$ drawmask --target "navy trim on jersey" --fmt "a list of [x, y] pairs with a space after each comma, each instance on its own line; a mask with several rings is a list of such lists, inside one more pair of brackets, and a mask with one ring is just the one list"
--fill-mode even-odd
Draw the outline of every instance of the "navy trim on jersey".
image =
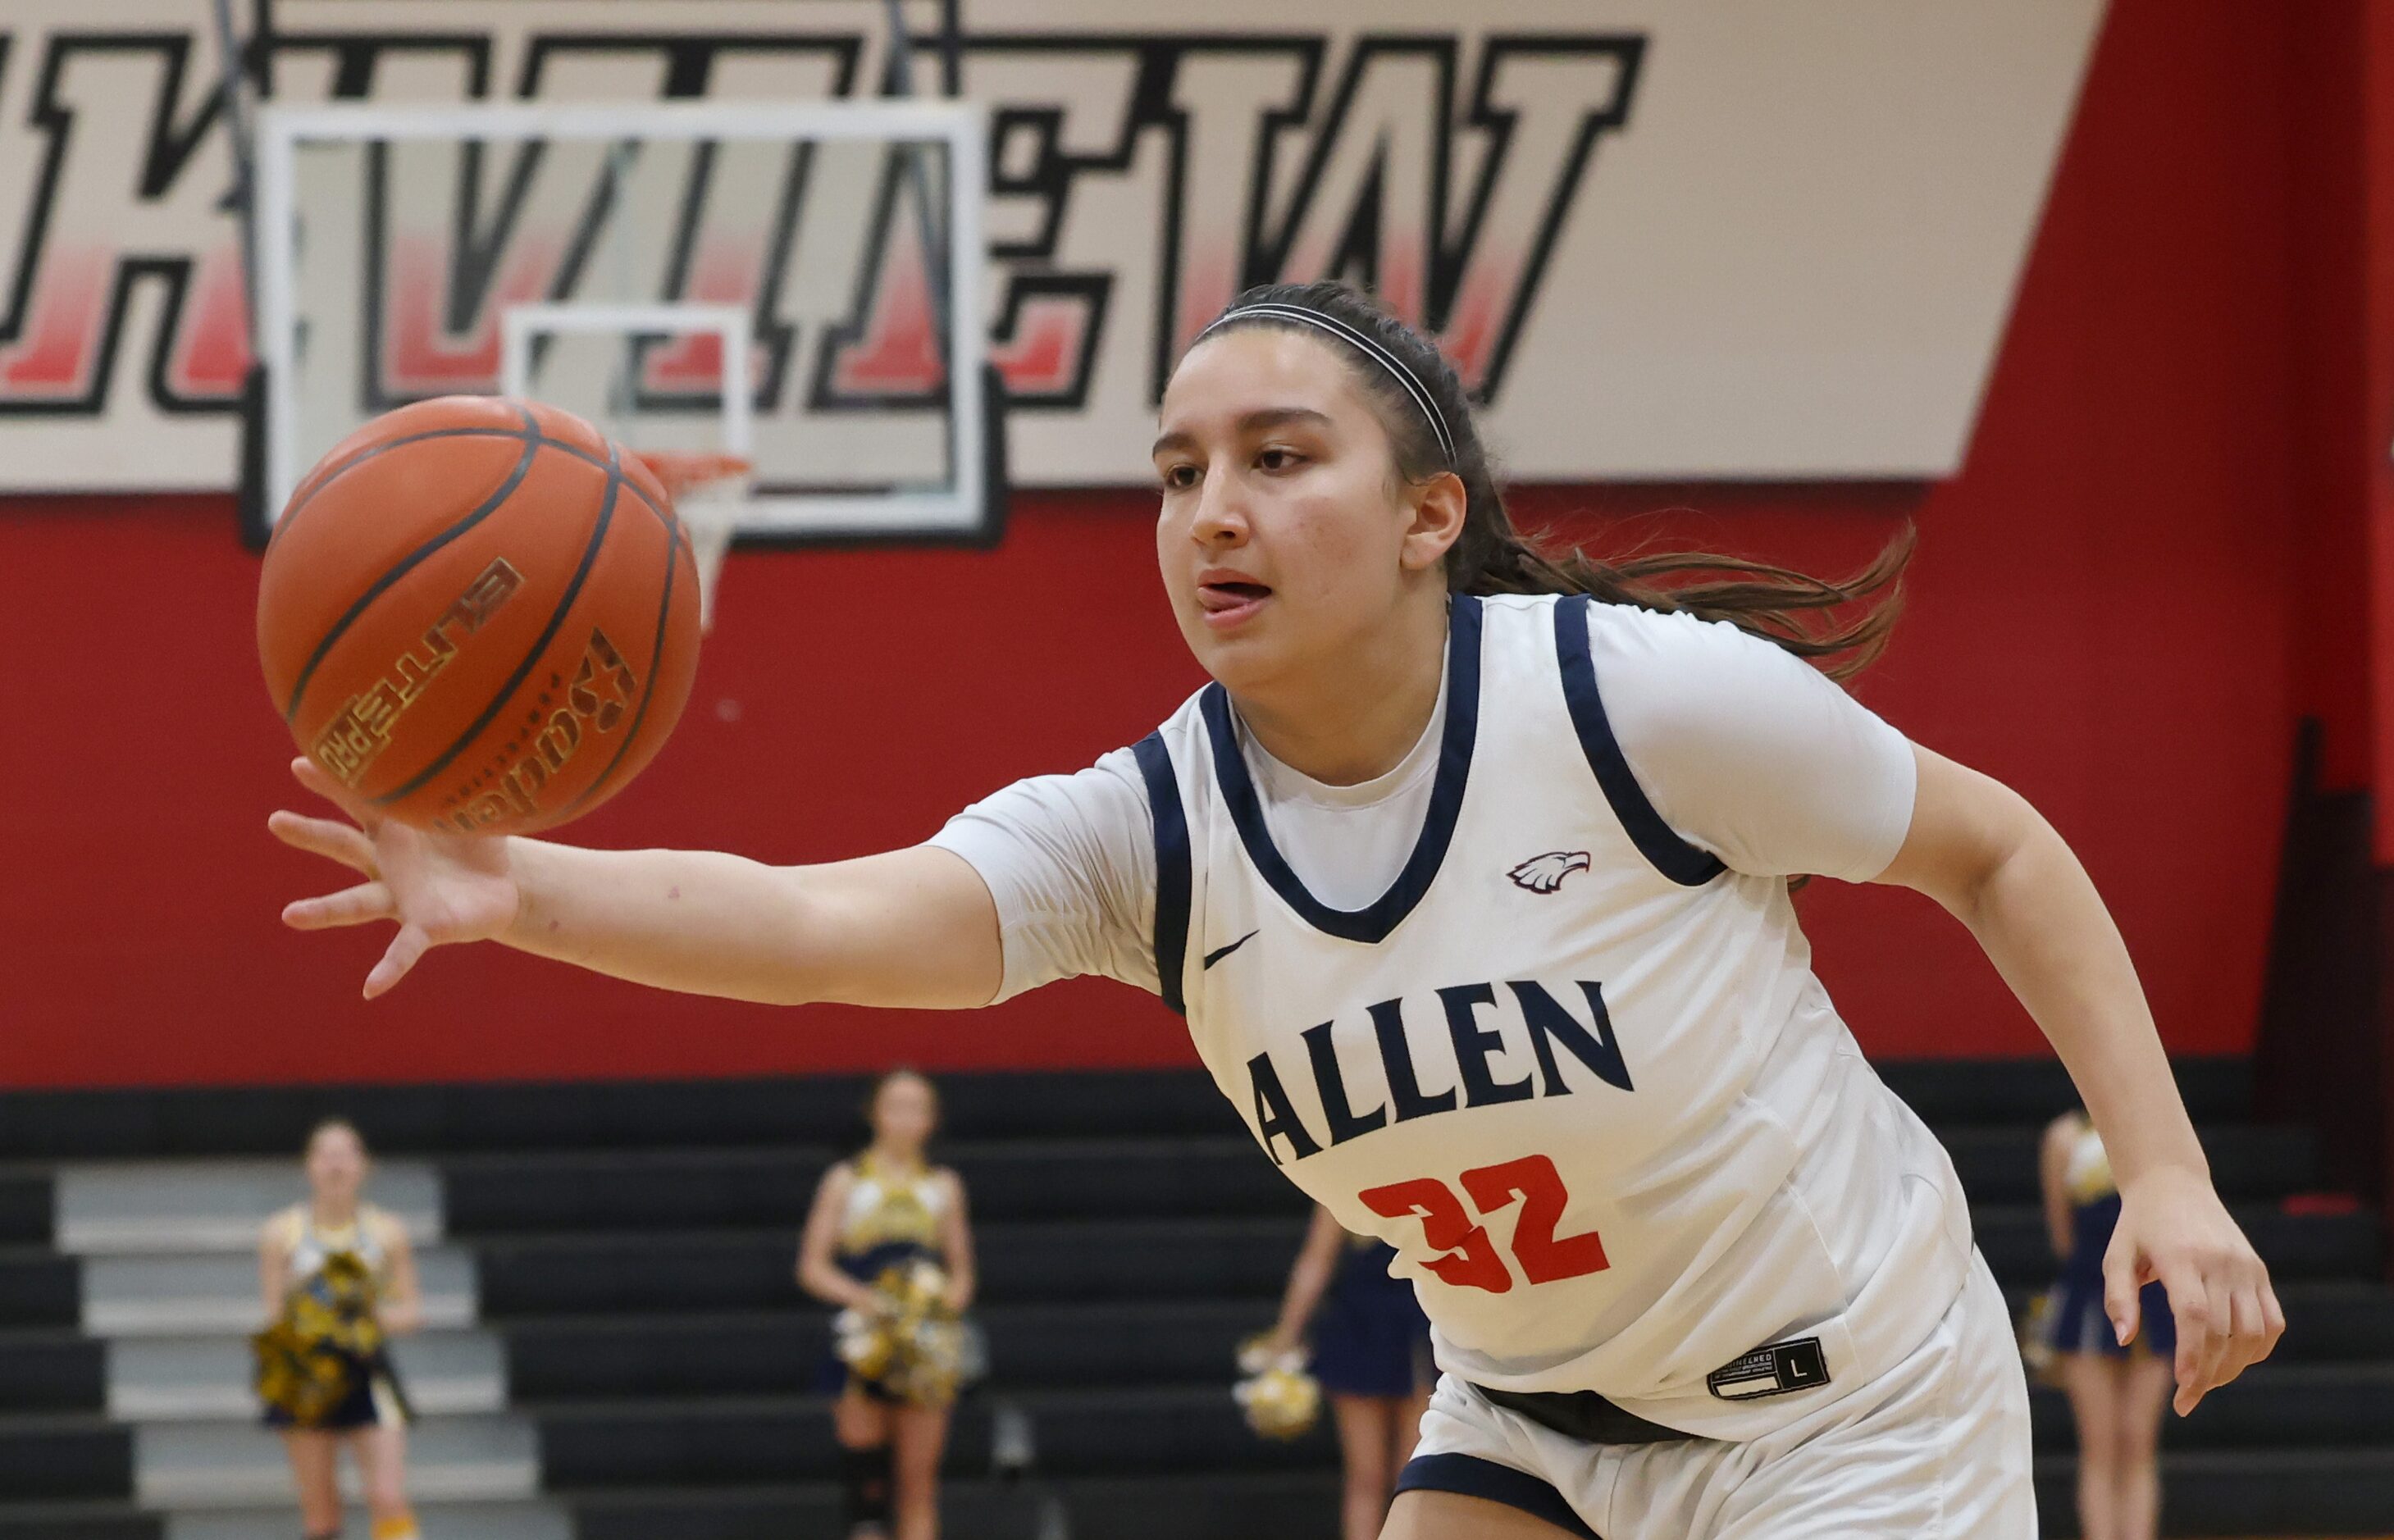
[[1570, 713], [1588, 763], [1612, 811], [1641, 854], [1664, 876], [1682, 886], [1696, 887], [1710, 882], [1727, 869], [1718, 858], [1684, 839], [1664, 822], [1635, 778], [1610, 725], [1594, 671], [1588, 633], [1588, 595], [1572, 595], [1559, 599], [1552, 609], [1561, 683]]
[[1455, 1452], [1415, 1455], [1406, 1463], [1394, 1486], [1395, 1493], [1418, 1490], [1454, 1493], [1501, 1504], [1531, 1514], [1582, 1540], [1602, 1539], [1569, 1505], [1553, 1484], [1526, 1472], [1474, 1455]]
[[1260, 874], [1300, 917], [1320, 931], [1347, 940], [1375, 944], [1386, 939], [1420, 902], [1439, 872], [1459, 817], [1476, 739], [1480, 691], [1481, 620], [1480, 599], [1467, 594], [1451, 598], [1444, 730], [1427, 813], [1413, 851], [1389, 888], [1365, 909], [1346, 912], [1324, 904], [1308, 890], [1275, 846], [1236, 737], [1226, 691], [1217, 682], [1200, 694], [1217, 785], [1249, 857]]
[[1170, 757], [1160, 733], [1151, 733], [1134, 746], [1133, 753], [1147, 790], [1153, 826], [1157, 880], [1154, 922], [1154, 950], [1163, 1002], [1177, 1013], [1185, 1014], [1183, 984], [1192, 881], [1188, 829], [1177, 779]]

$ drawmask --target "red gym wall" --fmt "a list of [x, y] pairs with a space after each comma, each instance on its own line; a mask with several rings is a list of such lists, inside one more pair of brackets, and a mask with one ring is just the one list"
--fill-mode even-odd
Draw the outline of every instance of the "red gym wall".
[[[2174, 1050], [2227, 1053], [2251, 1044], [2296, 713], [2329, 715], [2332, 773], [2352, 785], [2368, 779], [2361, 517], [2331, 484], [2374, 442], [2359, 341], [2357, 211], [2343, 195], [2362, 99], [2335, 83], [2360, 10], [2117, 0], [2106, 29], [1963, 475], [1940, 485], [1534, 489], [1520, 503], [1576, 538], [1702, 543], [1824, 570], [1854, 565], [1910, 517], [1922, 532], [1908, 617], [1861, 694], [1920, 741], [2009, 781], [2073, 842], [2114, 906]], [[256, 570], [223, 502], [197, 497], [0, 503], [0, 602], [19, 638], [0, 677], [0, 1084], [43, 1085], [723, 1074], [869, 1066], [1132, 1065], [1192, 1061], [1177, 1021], [1143, 995], [1087, 981], [968, 1016], [770, 1009], [670, 997], [488, 949], [434, 955], [396, 995], [366, 1007], [356, 989], [382, 938], [287, 933], [276, 909], [337, 875], [270, 842], [264, 815], [289, 796], [287, 741], [257, 682], [249, 611]], [[922, 838], [956, 807], [1013, 776], [1075, 766], [1142, 733], [1198, 681], [1156, 591], [1144, 494], [1019, 497], [1003, 548], [739, 555], [689, 716], [644, 781], [574, 833], [591, 843], [715, 845], [784, 862], [842, 857]], [[1821, 883], [1802, 899], [1823, 974], [1868, 1047], [1890, 1055], [2029, 1055], [2044, 1045], [1958, 926], [1912, 896]]]

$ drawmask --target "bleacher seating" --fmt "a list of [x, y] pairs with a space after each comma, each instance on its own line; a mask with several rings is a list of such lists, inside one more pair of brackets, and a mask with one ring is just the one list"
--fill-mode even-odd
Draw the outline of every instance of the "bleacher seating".
[[[418, 1220], [458, 1262], [462, 1317], [445, 1327], [455, 1399], [420, 1428], [428, 1473], [447, 1441], [526, 1441], [536, 1466], [526, 1491], [477, 1490], [464, 1463], [424, 1507], [428, 1538], [762, 1540], [835, 1533], [835, 1454], [823, 1401], [808, 1390], [825, 1349], [826, 1313], [795, 1288], [795, 1237], [821, 1169], [862, 1137], [858, 1080], [698, 1084], [22, 1093], [0, 1100], [0, 1540], [199, 1540], [281, 1533], [243, 1483], [281, 1456], [231, 1397], [192, 1396], [173, 1375], [225, 1358], [229, 1323], [171, 1354], [127, 1334], [121, 1280], [111, 1315], [96, 1292], [114, 1255], [86, 1221], [93, 1177], [125, 1160], [187, 1162], [191, 1181], [294, 1154], [316, 1116], [338, 1111], [360, 1123], [391, 1177], [420, 1172], [438, 1211]], [[942, 1156], [965, 1175], [979, 1238], [993, 1375], [959, 1414], [950, 1458], [952, 1533], [978, 1540], [1171, 1540], [1335, 1534], [1335, 1450], [1326, 1431], [1283, 1445], [1249, 1434], [1228, 1395], [1233, 1343], [1269, 1321], [1305, 1211], [1202, 1074], [1174, 1073], [945, 1076]], [[2312, 1142], [2301, 1129], [2253, 1125], [2243, 1066], [2205, 1060], [2180, 1068], [2222, 1185], [2276, 1271], [2292, 1323], [2282, 1354], [2168, 1431], [2169, 1533], [2221, 1535], [2394, 1532], [2394, 1296], [2380, 1283], [2381, 1236], [2371, 1213], [2283, 1212], [2280, 1201], [2315, 1184]], [[1888, 1078], [1944, 1137], [1974, 1197], [1980, 1242], [2007, 1287], [2023, 1292], [2049, 1270], [2035, 1195], [2035, 1139], [2068, 1089], [2052, 1064], [1888, 1065]], [[2070, 1534], [2070, 1427], [2059, 1398], [2040, 1390], [2035, 1410], [2047, 1533]], [[496, 1344], [496, 1387], [476, 1356], [478, 1341]]]

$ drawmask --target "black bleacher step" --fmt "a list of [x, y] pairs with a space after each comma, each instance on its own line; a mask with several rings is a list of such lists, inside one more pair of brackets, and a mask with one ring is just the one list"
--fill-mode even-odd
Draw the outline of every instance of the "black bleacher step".
[[[822, 1479], [834, 1469], [827, 1405], [822, 1398], [785, 1396], [667, 1402], [618, 1402], [537, 1407], [549, 1477], [561, 1484], [771, 1481], [794, 1473]], [[1030, 1414], [1041, 1470], [1054, 1475], [1298, 1468], [1332, 1459], [1328, 1432], [1321, 1428], [1295, 1444], [1267, 1443], [1248, 1430], [1229, 1396], [1228, 1375], [1213, 1383], [1068, 1391], [1020, 1391], [1004, 1396]], [[2335, 1445], [2377, 1448], [2394, 1456], [2394, 1369], [2307, 1366], [2281, 1369], [2264, 1365], [2208, 1398], [2191, 1419], [2172, 1419], [2164, 1437], [2170, 1449], [2200, 1457], [2249, 1458], [2278, 1450], [2299, 1454]], [[993, 1390], [971, 1398], [959, 1409], [951, 1468], [983, 1469]], [[2040, 1389], [2033, 1408], [2039, 1450], [2056, 1454], [2072, 1448], [2066, 1407], [2057, 1393]]]
[[[835, 1076], [664, 1082], [146, 1088], [80, 1091], [0, 1091], [0, 1160], [291, 1154], [318, 1118], [335, 1112], [355, 1119], [376, 1148], [388, 1155], [553, 1149], [630, 1149], [804, 1142], [846, 1147], [861, 1140], [865, 1078]], [[1239, 1121], [1204, 1073], [1192, 1069], [1121, 1072], [983, 1072], [940, 1075], [945, 1135], [955, 1139], [1099, 1137], [1240, 1136]], [[2064, 1073], [2051, 1059], [1879, 1061], [1878, 1071], [1932, 1125], [2037, 1125], [2074, 1103]], [[2175, 1064], [2182, 1092], [2199, 1123], [2231, 1122], [2250, 1115], [2250, 1064], [2236, 1059], [2188, 1059]]]
[[[561, 1155], [470, 1157], [443, 1163], [447, 1228], [454, 1236], [642, 1228], [801, 1226], [821, 1175], [835, 1155], [826, 1148], [586, 1152]], [[980, 1220], [1304, 1213], [1305, 1202], [1245, 1137], [1138, 1139], [976, 1141], [943, 1145], [938, 1153], [961, 1172], [972, 1211]]]
[[[588, 1489], [631, 1486], [771, 1484], [795, 1480], [827, 1480], [835, 1477], [839, 1464], [827, 1399], [818, 1395], [711, 1399], [664, 1403], [640, 1401], [518, 1405], [538, 1423], [544, 1481], [550, 1488]], [[943, 1468], [957, 1475], [989, 1469], [990, 1426], [989, 1402], [975, 1398], [958, 1405], [952, 1426]]]
[[791, 1309], [802, 1302], [795, 1283], [796, 1237], [787, 1231], [743, 1231], [479, 1238], [475, 1244], [480, 1313], [487, 1323], [517, 1317], [653, 1311], [717, 1311]]
[[[2394, 1449], [2336, 1447], [2308, 1450], [2205, 1451], [2164, 1455], [2162, 1533], [2172, 1536], [2329, 1535], [2383, 1535], [2394, 1533]], [[2035, 1464], [2041, 1533], [2054, 1540], [2071, 1540], [2079, 1533], [2073, 1505], [2074, 1460], [2068, 1455], [2044, 1455]]]
[[0, 1416], [0, 1494], [19, 1502], [125, 1498], [133, 1495], [132, 1430], [111, 1424], [103, 1415], [15, 1415]]
[[1045, 1389], [1228, 1381], [1233, 1375], [1238, 1344], [1246, 1336], [1269, 1328], [1276, 1314], [1277, 1299], [1260, 1295], [1250, 1298], [1177, 1302], [1111, 1301], [998, 1308], [983, 1312], [992, 1347], [993, 1386]]
[[1158, 1386], [1085, 1391], [1028, 1393], [1017, 1398], [1033, 1417], [1041, 1469], [1062, 1475], [1107, 1475], [1138, 1472], [1203, 1472], [1214, 1470], [1304, 1468], [1336, 1464], [1336, 1442], [1327, 1416], [1302, 1438], [1287, 1441], [1263, 1440], [1247, 1426], [1231, 1395], [1229, 1375], [1219, 1380], [1192, 1386]]
[[813, 1389], [829, 1353], [829, 1313], [818, 1310], [540, 1319], [509, 1323], [503, 1330], [509, 1393], [520, 1403], [619, 1398], [669, 1399], [784, 1394]]
[[[532, 1402], [609, 1397], [676, 1398], [786, 1394], [813, 1388], [830, 1355], [829, 1311], [809, 1311], [530, 1321], [512, 1324], [505, 1333], [509, 1384], [515, 1396]], [[1000, 1306], [975, 1312], [989, 1339], [992, 1389], [1068, 1389], [1228, 1379], [1239, 1340], [1270, 1323], [1271, 1302], [1096, 1302], [1045, 1306]]]
[[[1873, 1064], [1884, 1081], [1931, 1125], [2039, 1125], [2079, 1104], [2066, 1072], [2057, 1059], [2015, 1059], [1873, 1060]], [[2181, 1096], [2197, 1124], [2234, 1122], [2251, 1117], [2253, 1098], [2250, 1060], [2239, 1057], [2181, 1057], [2171, 1060]]]
[[39, 1326], [72, 1326], [81, 1319], [81, 1279], [78, 1262], [45, 1248], [15, 1247], [0, 1250], [0, 1329]]
[[[2214, 1451], [2345, 1446], [2394, 1448], [2394, 1364], [2281, 1364], [2267, 1362], [2249, 1368], [2237, 1381], [2210, 1392], [2188, 1418], [2166, 1412], [2163, 1430], [2165, 1449]], [[2042, 1453], [2064, 1453], [2075, 1449], [2074, 1431], [2067, 1400], [2060, 1390], [2037, 1386], [2033, 1392], [2032, 1422], [2036, 1447]]]
[[[2394, 1289], [2381, 1283], [2356, 1281], [2282, 1282], [2274, 1283], [2289, 1323], [2288, 1329], [2269, 1362], [2273, 1363], [2316, 1362], [2363, 1362], [2394, 1359]], [[2005, 1291], [2014, 1317], [2017, 1321], [2036, 1289], [2015, 1284]]]
[[47, 1244], [53, 1237], [55, 1222], [54, 1204], [55, 1180], [46, 1171], [18, 1171], [0, 1175], [0, 1246]]
[[[483, 1237], [477, 1242], [482, 1309], [491, 1319], [654, 1310], [724, 1311], [800, 1308], [794, 1279], [796, 1237], [785, 1230]], [[1292, 1218], [1168, 1219], [984, 1224], [977, 1229], [984, 1299], [992, 1304], [1076, 1299], [1248, 1297], [1277, 1295], [1302, 1235], [1302, 1220]], [[2374, 1276], [2378, 1252], [2378, 1227], [2373, 1215], [2286, 1215], [2274, 1209], [2242, 1206], [2236, 1212], [2281, 1282]], [[1975, 1214], [1980, 1242], [2001, 1280], [2013, 1284], [2042, 1284], [2054, 1271], [2041, 1215], [2027, 1205], [1995, 1205]]]
[[[1328, 1469], [1066, 1479], [1031, 1487], [953, 1480], [943, 1484], [946, 1532], [994, 1540], [1021, 1540], [1038, 1492], [1051, 1492], [1065, 1505], [1074, 1540], [1218, 1540], [1229, 1535], [1279, 1537], [1335, 1533], [1337, 1477]], [[2394, 1533], [2394, 1454], [2362, 1449], [2165, 1456], [2164, 1533], [2180, 1536]], [[835, 1533], [838, 1510], [837, 1486], [817, 1483], [560, 1494], [574, 1513], [580, 1540], [787, 1540], [791, 1535]], [[2066, 1456], [2046, 1456], [2036, 1462], [2041, 1532], [2054, 1540], [2072, 1540], [2077, 1533], [2072, 1494], [2074, 1463]], [[145, 1533], [123, 1533], [60, 1534], [58, 1540], [149, 1540]], [[0, 1540], [20, 1540], [1, 1529]]]
[[57, 1329], [0, 1332], [0, 1414], [25, 1412], [99, 1411], [105, 1407], [106, 1349], [103, 1343], [74, 1332]]
[[[656, 1310], [718, 1311], [819, 1308], [797, 1293], [795, 1282], [796, 1234], [786, 1230], [481, 1238], [476, 1242], [481, 1311], [486, 1319]], [[1302, 1237], [1304, 1220], [1294, 1218], [993, 1224], [976, 1227], [982, 1298], [992, 1304], [1064, 1299], [1247, 1297], [1277, 1296]]]
[[[118, 1089], [88, 1091], [0, 1091], [0, 1160], [293, 1154], [319, 1118], [335, 1112], [355, 1120], [377, 1152], [391, 1154], [556, 1149], [616, 1149], [808, 1142], [847, 1147], [862, 1142], [867, 1079], [856, 1075], [699, 1081]], [[1028, 1137], [1144, 1137], [1238, 1134], [1239, 1121], [1200, 1071], [1122, 1072], [985, 1072], [940, 1075], [944, 1133], [956, 1139]]]
[[[2339, 1214], [2288, 1214], [2273, 1206], [2231, 1204], [2231, 1212], [2278, 1281], [2374, 1278], [2378, 1273], [2382, 1253], [2377, 1216], [2366, 1211]], [[1977, 1241], [1998, 1279], [2006, 1284], [2035, 1284], [2049, 1281], [2056, 1270], [2045, 1219], [2039, 1209], [2023, 1204], [1973, 1206], [1973, 1223]]]
[[[527, 1406], [539, 1424], [545, 1478], [558, 1487], [765, 1483], [797, 1479], [829, 1480], [838, 1468], [827, 1400], [817, 1395], [712, 1399], [663, 1403], [637, 1400]], [[967, 1473], [989, 1469], [993, 1409], [1001, 1399], [1020, 1406], [1031, 1417], [1039, 1470], [1050, 1476], [1312, 1468], [1335, 1462], [1335, 1443], [1326, 1421], [1296, 1441], [1263, 1441], [1248, 1428], [1231, 1397], [1230, 1375], [1201, 1385], [973, 1395], [956, 1407], [945, 1468]]]
[[2394, 1289], [2374, 1282], [2273, 1283], [2288, 1320], [2288, 1329], [2271, 1362], [2394, 1360]]
[[[1223, 1536], [1252, 1535], [1266, 1540], [1335, 1533], [1337, 1526], [1337, 1477], [1327, 1470], [1227, 1472], [1200, 1477], [1090, 1478], [1029, 1482], [948, 1480], [942, 1482], [942, 1531], [978, 1540], [1029, 1540], [1038, 1533], [1043, 1500], [1061, 1505], [1074, 1540], [1223, 1540]], [[838, 1533], [839, 1492], [831, 1482], [793, 1485], [564, 1494], [581, 1540], [774, 1540]]]
[[[577, 1540], [780, 1540], [840, 1534], [841, 1497], [835, 1482], [813, 1482], [768, 1486], [691, 1487], [566, 1493], [559, 1497], [572, 1512]], [[942, 1533], [976, 1540], [1033, 1540], [1042, 1533], [1043, 1502], [1051, 1492], [1046, 1484], [948, 1477], [940, 1484]], [[1090, 1540], [1093, 1533], [1083, 1526], [1075, 1514], [1070, 1527], [1075, 1540]]]
[[0, 1499], [0, 1540], [163, 1540], [165, 1521], [160, 1516], [143, 1511], [127, 1500], [111, 1500], [53, 1503]]
[[1059, 1482], [1058, 1489], [1072, 1519], [1073, 1540], [1219, 1540], [1225, 1536], [1254, 1536], [1260, 1540], [1278, 1540], [1284, 1536], [1328, 1536], [1338, 1528], [1339, 1480], [1333, 1470], [1230, 1471], [1200, 1476], [1085, 1477]]
[[[2316, 1135], [2305, 1128], [2273, 1125], [2216, 1124], [2198, 1129], [2220, 1192], [2232, 1201], [2278, 1198], [2314, 1188], [2320, 1180]], [[1975, 1204], [2033, 1203], [2040, 1201], [2038, 1153], [2043, 1130], [2033, 1125], [2015, 1127], [1953, 1126], [1936, 1130], [1953, 1160], [1967, 1193]]]
[[835, 1154], [828, 1146], [606, 1151], [452, 1157], [441, 1165], [446, 1231], [461, 1239], [493, 1233], [536, 1234], [655, 1229], [796, 1227], [802, 1225], [814, 1187]]
[[[510, 1384], [517, 1395], [531, 1401], [633, 1396], [666, 1398], [785, 1394], [810, 1388], [829, 1351], [828, 1311], [799, 1310], [768, 1313], [575, 1318], [519, 1323], [506, 1332]], [[993, 1387], [1012, 1390], [1196, 1382], [1226, 1375], [1238, 1341], [1269, 1323], [1271, 1301], [1120, 1302], [999, 1307], [976, 1312], [990, 1339]], [[2369, 1284], [2293, 1284], [2283, 1294], [2293, 1328], [2276, 1356], [2199, 1413], [2187, 1429], [2199, 1442], [2258, 1444], [2316, 1435], [2290, 1431], [2308, 1425], [2332, 1437], [2338, 1422], [2318, 1420], [2348, 1395], [2394, 1416], [2394, 1291]], [[2214, 1407], [2236, 1407], [2260, 1389], [2298, 1403], [2285, 1415], [2264, 1416], [2252, 1436], [2207, 1431], [2230, 1422]]]
[[[1068, 1513], [1075, 1540], [1216, 1540], [1230, 1534], [1278, 1535], [1330, 1533], [1335, 1526], [1336, 1475], [1326, 1466], [1272, 1470], [1220, 1470], [1196, 1474], [1115, 1474], [1067, 1477], [1021, 1484], [950, 1478], [942, 1483], [947, 1531], [996, 1540], [1034, 1533], [1040, 1494], [1053, 1494]], [[2268, 1533], [2382, 1534], [2394, 1530], [2394, 1450], [2329, 1449], [2212, 1452], [2164, 1455], [2164, 1533], [2184, 1536], [2237, 1536]], [[558, 1494], [573, 1511], [580, 1540], [646, 1540], [662, 1533], [682, 1540], [785, 1540], [788, 1535], [831, 1532], [838, 1511], [838, 1488], [828, 1481], [789, 1485], [764, 1482], [618, 1491], [570, 1490]], [[2071, 1457], [2047, 1455], [2035, 1464], [2042, 1533], [2061, 1540], [2076, 1535]], [[76, 1533], [72, 1540], [121, 1540], [116, 1533]], [[122, 1540], [146, 1540], [129, 1530]]]
[[[723, 1228], [801, 1224], [816, 1184], [835, 1153], [827, 1147], [710, 1148], [459, 1157], [443, 1163], [447, 1224], [453, 1234], [561, 1232], [645, 1226]], [[943, 1145], [940, 1154], [964, 1175], [973, 1210], [982, 1219], [1302, 1213], [1305, 1202], [1244, 1136], [1208, 1139], [975, 1141]], [[2316, 1143], [2307, 1130], [2266, 1125], [2222, 1125], [2203, 1131], [2223, 1190], [2231, 1199], [2274, 1199], [2309, 1187], [2316, 1176]], [[2032, 1128], [1963, 1127], [1943, 1134], [1972, 1200], [1979, 1204], [2036, 1202], [2038, 1132]]]

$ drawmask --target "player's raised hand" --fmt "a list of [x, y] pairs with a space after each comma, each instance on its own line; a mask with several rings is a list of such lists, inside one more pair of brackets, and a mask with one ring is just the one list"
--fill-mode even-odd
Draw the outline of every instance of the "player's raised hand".
[[505, 837], [431, 834], [376, 815], [309, 758], [294, 760], [293, 774], [302, 786], [341, 808], [352, 823], [279, 810], [270, 816], [269, 828], [283, 842], [346, 865], [367, 880], [338, 891], [290, 902], [282, 913], [284, 923], [299, 929], [329, 928], [379, 921], [396, 922], [400, 929], [364, 983], [363, 994], [370, 1000], [394, 986], [428, 950], [436, 945], [496, 938], [516, 919], [521, 901]]
[[2104, 1260], [2106, 1309], [2122, 1343], [2130, 1341], [2141, 1326], [2138, 1290], [2157, 1278], [2165, 1290], [2177, 1327], [2175, 1409], [2184, 1416], [2208, 1393], [2271, 1352], [2284, 1331], [2285, 1320], [2264, 1264], [2222, 1204], [2211, 1183], [2199, 1174], [2175, 1165], [2151, 1169], [2122, 1188], [2122, 1211]]

